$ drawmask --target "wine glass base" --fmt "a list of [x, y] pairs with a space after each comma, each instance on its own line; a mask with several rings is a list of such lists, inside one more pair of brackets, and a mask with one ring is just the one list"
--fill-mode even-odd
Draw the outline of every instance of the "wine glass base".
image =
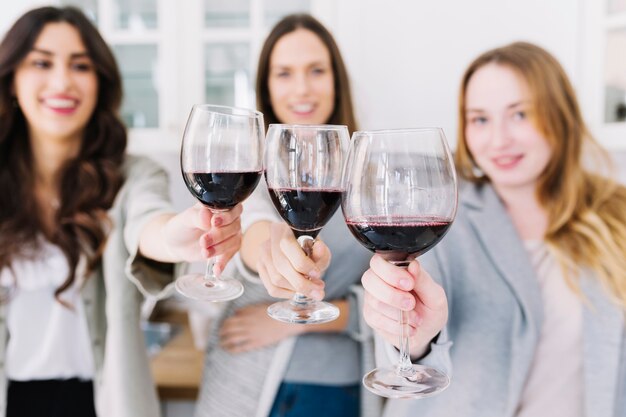
[[275, 320], [287, 323], [310, 324], [319, 324], [333, 321], [339, 317], [339, 309], [332, 304], [322, 301], [310, 301], [306, 303], [295, 303], [290, 300], [275, 303], [269, 306], [267, 310], [268, 315]]
[[363, 384], [368, 390], [377, 395], [389, 398], [402, 398], [406, 399], [417, 398], [423, 398], [435, 395], [444, 390], [449, 386], [450, 381], [448, 376], [437, 370], [432, 368], [420, 365], [413, 365], [412, 370], [405, 373], [411, 376], [403, 376], [394, 368], [376, 368], [363, 377]]
[[243, 285], [238, 280], [226, 277], [221, 277], [217, 280], [213, 281], [206, 280], [204, 276], [199, 274], [191, 274], [179, 277], [175, 282], [175, 287], [177, 291], [185, 297], [201, 301], [208, 301], [213, 302], [228, 301], [237, 298], [243, 294], [244, 290]]

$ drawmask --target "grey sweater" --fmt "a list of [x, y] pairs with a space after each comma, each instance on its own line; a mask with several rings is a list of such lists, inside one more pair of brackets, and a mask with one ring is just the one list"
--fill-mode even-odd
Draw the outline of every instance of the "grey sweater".
[[[195, 416], [230, 417], [258, 415], [259, 402], [273, 402], [266, 396], [275, 394], [277, 386], [267, 387], [275, 382], [285, 381], [329, 385], [359, 384], [365, 370], [363, 364], [363, 350], [371, 352], [373, 344], [369, 331], [362, 321], [358, 299], [354, 291], [356, 283], [357, 295], [361, 275], [367, 269], [371, 254], [357, 243], [345, 225], [340, 209], [321, 232], [320, 236], [329, 247], [333, 256], [324, 278], [326, 282], [326, 300], [345, 298], [349, 300], [351, 307], [348, 329], [341, 333], [315, 333], [305, 334], [280, 345], [290, 345], [284, 349], [271, 346], [233, 356], [219, 347], [218, 331], [222, 321], [240, 308], [253, 304], [277, 301], [269, 296], [256, 275], [252, 274], [237, 260], [238, 267], [229, 271], [244, 281], [245, 294], [230, 303], [216, 322], [210, 338], [205, 364], [204, 378]], [[244, 205], [242, 220], [243, 229], [260, 220], [281, 221], [271, 203], [265, 184], [261, 184]], [[373, 412], [378, 404], [369, 407]]]

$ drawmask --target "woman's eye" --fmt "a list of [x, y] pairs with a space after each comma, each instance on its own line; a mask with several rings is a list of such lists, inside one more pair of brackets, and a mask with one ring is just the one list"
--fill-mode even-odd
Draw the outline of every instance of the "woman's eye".
[[93, 67], [92, 66], [90, 63], [76, 63], [72, 65], [72, 67], [73, 69], [80, 72], [86, 72], [91, 71]]
[[486, 117], [478, 116], [477, 116], [470, 119], [470, 123], [473, 125], [482, 125], [486, 124], [488, 120], [487, 119]]
[[33, 66], [37, 68], [46, 69], [51, 67], [51, 63], [48, 61], [47, 60], [37, 59], [32, 62]]
[[526, 119], [527, 116], [525, 111], [518, 111], [514, 113], [513, 118], [516, 120], [522, 120]]
[[311, 72], [316, 75], [320, 75], [325, 73], [327, 71], [323, 68], [313, 68]]

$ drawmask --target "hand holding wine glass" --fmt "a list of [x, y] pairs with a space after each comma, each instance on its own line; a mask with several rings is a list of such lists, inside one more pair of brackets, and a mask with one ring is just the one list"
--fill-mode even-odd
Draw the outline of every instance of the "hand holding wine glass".
[[397, 266], [384, 260], [383, 256], [375, 255], [370, 262], [370, 269], [363, 274], [362, 283], [365, 290], [363, 314], [366, 323], [391, 344], [400, 349], [401, 345], [400, 339], [403, 335], [402, 322], [398, 313], [398, 307], [406, 313], [406, 323], [409, 327], [408, 332], [410, 350], [409, 355], [413, 358], [419, 358], [425, 355], [428, 351], [430, 343], [444, 327], [447, 321], [448, 315], [447, 297], [443, 289], [415, 259], [406, 268]]
[[[269, 126], [265, 156], [266, 179], [271, 199], [279, 214], [292, 230], [301, 248], [296, 248], [297, 253], [291, 255], [283, 249], [293, 247], [287, 239], [280, 249], [270, 246], [272, 259], [283, 254], [290, 261], [297, 259], [304, 260], [302, 255], [311, 256], [315, 247], [315, 238], [340, 205], [341, 193], [341, 174], [349, 137], [346, 126], [318, 125], [282, 125], [276, 124]], [[291, 301], [275, 303], [268, 308], [268, 314], [277, 320], [290, 323], [324, 323], [336, 319], [339, 315], [339, 309], [332, 304], [311, 299], [300, 293], [296, 293]], [[321, 272], [315, 268], [314, 262], [295, 262], [296, 267], [293, 282], [297, 282], [300, 274], [307, 274], [311, 278], [321, 278]], [[294, 262], [287, 262], [293, 266]]]
[[[262, 168], [264, 125], [262, 113], [251, 110], [209, 105], [195, 105], [190, 113], [183, 137], [181, 155], [181, 169], [186, 186], [197, 200], [211, 210], [215, 219], [227, 218], [218, 214], [231, 210], [246, 199], [254, 190], [260, 179]], [[239, 297], [243, 292], [243, 286], [238, 280], [222, 277], [217, 278], [213, 266], [216, 259], [212, 258], [208, 260], [205, 274], [188, 274], [177, 279], [176, 288], [180, 293], [190, 298], [209, 301], [226, 301]], [[215, 251], [209, 251], [210, 256], [217, 255]]]
[[327, 246], [320, 240], [316, 239], [311, 252], [310, 257], [305, 253], [296, 239], [291, 229], [285, 223], [271, 223], [270, 228], [269, 238], [260, 248], [261, 252], [257, 266], [259, 276], [270, 295], [277, 298], [291, 298], [297, 293], [303, 294], [315, 300], [323, 300], [325, 283], [321, 278], [330, 264], [331, 254]]
[[[379, 395], [392, 398], [417, 398], [432, 395], [448, 387], [449, 377], [435, 369], [412, 364], [410, 357], [410, 340], [418, 341], [417, 355], [425, 353], [427, 344], [445, 323], [447, 316], [444, 312], [447, 304], [442, 289], [413, 261], [438, 243], [448, 230], [455, 216], [457, 203], [457, 190], [455, 169], [442, 129], [404, 129], [354, 133], [344, 173], [342, 207], [347, 226], [361, 244], [377, 254], [371, 261], [371, 269], [364, 274], [362, 281], [367, 292], [364, 313], [370, 322], [388, 339], [399, 334], [396, 344], [400, 351], [400, 362], [393, 368], [377, 368], [364, 376], [363, 383], [369, 390]], [[404, 268], [404, 272], [398, 275], [398, 268]]]
[[199, 202], [174, 216], [165, 224], [159, 237], [167, 248], [167, 252], [175, 261], [194, 262], [206, 259], [212, 256], [216, 258], [215, 268], [222, 270], [227, 263], [237, 252], [241, 244], [241, 224], [240, 217], [243, 209], [241, 204], [238, 204], [230, 210], [218, 213], [214, 213]]

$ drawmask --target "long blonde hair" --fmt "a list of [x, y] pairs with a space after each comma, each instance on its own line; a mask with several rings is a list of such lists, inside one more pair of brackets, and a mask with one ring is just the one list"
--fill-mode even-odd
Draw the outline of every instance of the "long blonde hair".
[[550, 53], [535, 45], [523, 42], [516, 42], [484, 53], [472, 62], [463, 76], [460, 91], [458, 114], [458, 149], [455, 157], [460, 176], [472, 182], [478, 183], [490, 181], [487, 177], [477, 174], [474, 160], [468, 149], [465, 136], [466, 125], [465, 114], [467, 85], [473, 74], [482, 67], [491, 63], [505, 66], [515, 71], [528, 83], [531, 94], [533, 122], [551, 146], [552, 158], [538, 180], [536, 192], [538, 201], [547, 212], [548, 222], [545, 239], [552, 252], [557, 256], [569, 282], [579, 291], [578, 284], [567, 271], [579, 272], [581, 268], [589, 268], [595, 272], [597, 278], [619, 304], [626, 309], [626, 189], [608, 177], [588, 170], [584, 166], [582, 157], [594, 157], [605, 166], [611, 165], [609, 155], [595, 140], [584, 123], [574, 90], [565, 72], [559, 63]]

